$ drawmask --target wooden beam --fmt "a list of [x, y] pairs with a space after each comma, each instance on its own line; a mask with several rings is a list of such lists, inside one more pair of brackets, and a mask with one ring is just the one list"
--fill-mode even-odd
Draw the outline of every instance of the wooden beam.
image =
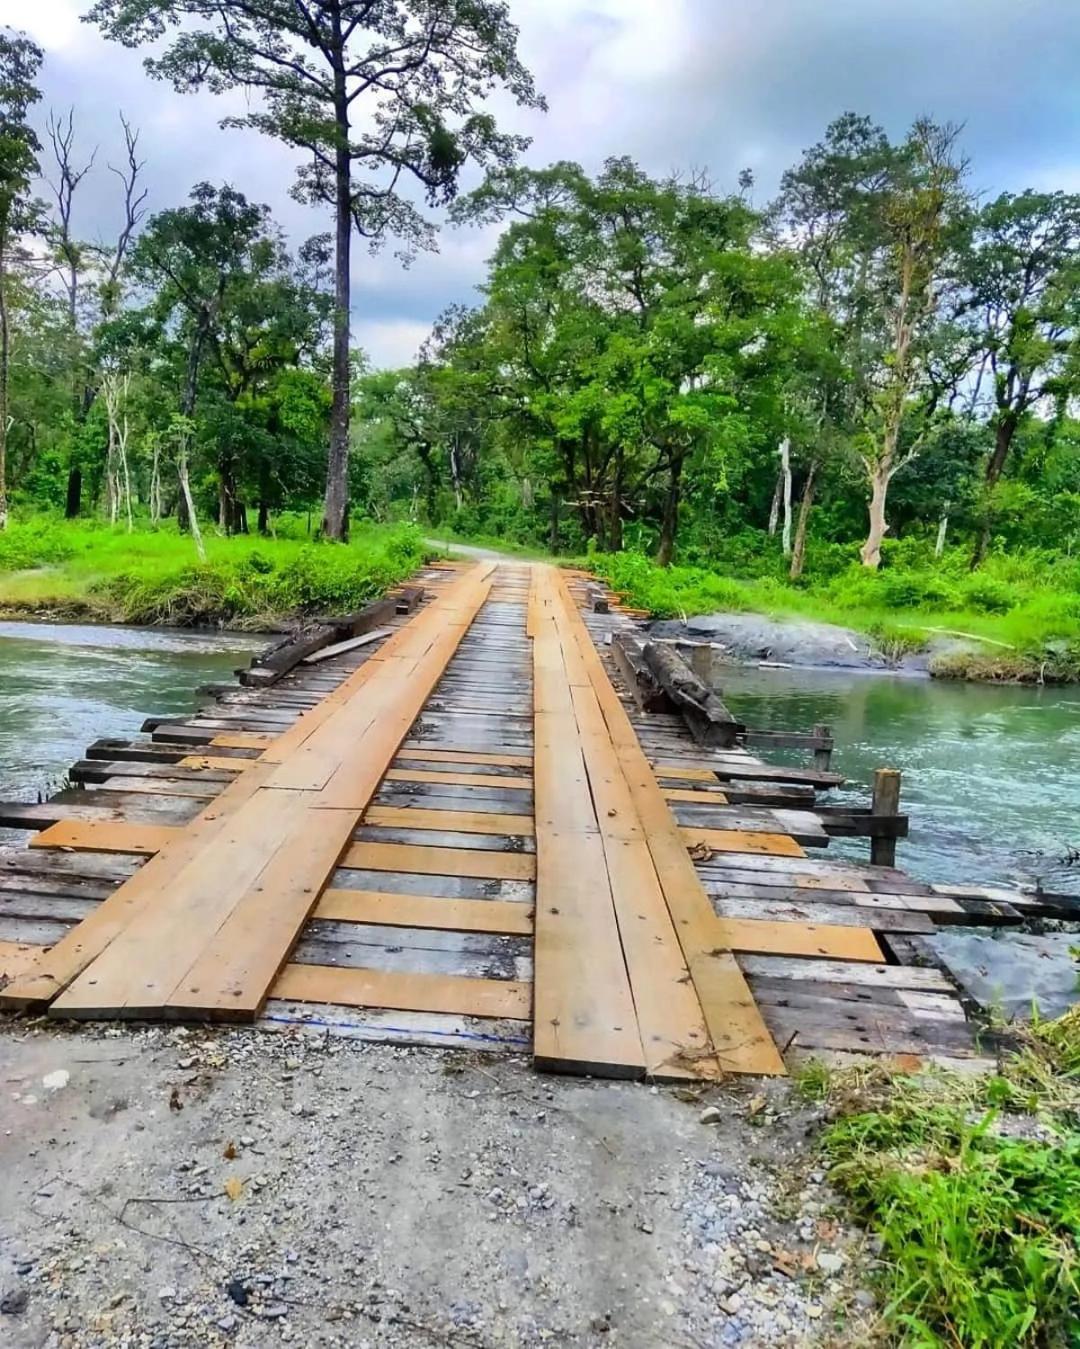
[[531, 837], [535, 833], [532, 815], [434, 809], [426, 809], [419, 806], [394, 807], [372, 804], [363, 816], [363, 824], [393, 828], [439, 830], [450, 832], [516, 837]]
[[322, 894], [312, 916], [319, 919], [400, 927], [527, 936], [533, 933], [533, 909], [531, 904], [509, 901], [452, 899], [363, 890], [329, 889]]
[[365, 842], [352, 844], [341, 859], [340, 866], [349, 869], [401, 872], [405, 873], [522, 881], [534, 881], [536, 874], [536, 859], [534, 854], [402, 844]]
[[65, 820], [52, 825], [34, 836], [30, 841], [29, 847], [76, 849], [117, 853], [156, 854], [169, 843], [177, 840], [184, 832], [184, 827], [87, 820]]
[[394, 973], [372, 970], [292, 963], [286, 966], [273, 986], [272, 996], [277, 999], [470, 1016], [528, 1019], [531, 1005], [531, 987], [528, 983], [457, 976]]

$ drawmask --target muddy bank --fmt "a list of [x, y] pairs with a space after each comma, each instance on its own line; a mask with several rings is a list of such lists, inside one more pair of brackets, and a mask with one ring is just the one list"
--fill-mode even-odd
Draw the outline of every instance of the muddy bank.
[[785, 665], [856, 670], [885, 670], [928, 676], [934, 660], [963, 646], [953, 639], [939, 639], [920, 651], [900, 654], [886, 650], [870, 636], [852, 629], [826, 623], [795, 619], [775, 619], [751, 613], [721, 613], [690, 618], [686, 621], [664, 620], [654, 623], [650, 630], [654, 635], [678, 639], [707, 640], [721, 647], [727, 659], [736, 663], [770, 662]]

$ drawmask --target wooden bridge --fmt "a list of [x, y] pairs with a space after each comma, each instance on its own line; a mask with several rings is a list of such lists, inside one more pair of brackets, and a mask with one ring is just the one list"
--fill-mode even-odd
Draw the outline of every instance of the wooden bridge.
[[148, 722], [149, 737], [94, 745], [71, 773], [78, 784], [41, 805], [0, 806], [0, 824], [35, 831], [27, 846], [0, 849], [0, 1007], [70, 1017], [311, 1023], [370, 1038], [522, 1051], [547, 1070], [667, 1079], [782, 1073], [792, 1053], [856, 1052], [972, 1059], [981, 1053], [957, 992], [939, 969], [918, 963], [912, 941], [942, 922], [1019, 922], [1034, 897], [928, 887], [891, 868], [827, 861], [806, 851], [829, 843], [831, 818], [815, 800], [841, 779], [819, 770], [769, 766], [741, 747], [702, 750], [680, 716], [639, 711], [612, 659], [610, 637], [635, 627], [624, 612], [593, 613], [584, 579], [546, 566], [488, 563], [429, 567], [413, 590], [276, 664], [273, 656], [239, 686], [224, 686], [191, 720]]

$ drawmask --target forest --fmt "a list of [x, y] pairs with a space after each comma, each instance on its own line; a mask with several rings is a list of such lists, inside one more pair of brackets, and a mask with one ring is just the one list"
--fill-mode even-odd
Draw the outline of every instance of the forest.
[[[410, 565], [431, 533], [580, 558], [656, 614], [747, 608], [831, 618], [875, 632], [886, 651], [918, 646], [932, 631], [964, 632], [977, 646], [946, 674], [1071, 679], [1080, 671], [1080, 328], [1080, 195], [1033, 190], [982, 195], [959, 128], [924, 118], [894, 136], [860, 113], [838, 115], [765, 198], [746, 169], [730, 191], [700, 169], [655, 178], [625, 155], [590, 171], [571, 161], [532, 168], [524, 139], [501, 131], [486, 106], [491, 92], [542, 108], [504, 4], [387, 5], [382, 20], [342, 25], [334, 3], [311, 31], [279, 0], [100, 0], [87, 17], [126, 46], [155, 43], [147, 72], [183, 93], [243, 88], [259, 96], [239, 123], [287, 144], [301, 160], [293, 190], [328, 230], [301, 242], [287, 238], [269, 208], [226, 183], [201, 182], [171, 204], [148, 200], [139, 129], [121, 116], [112, 146], [86, 144], [77, 110], [44, 108], [40, 90], [45, 54], [23, 34], [0, 32], [0, 521], [1, 603], [48, 607], [97, 587], [113, 595], [122, 617], [203, 621], [327, 603], [315, 575], [339, 590], [372, 550]], [[355, 243], [434, 249], [439, 228], [492, 230], [495, 241], [476, 300], [442, 313], [412, 367], [377, 370], [349, 338]], [[95, 173], [113, 182], [120, 228], [112, 239], [81, 236], [81, 195]], [[153, 553], [148, 532], [168, 559], [138, 604], [128, 592]], [[266, 593], [284, 544], [300, 580]], [[201, 566], [207, 597], [178, 605], [176, 590], [198, 591]], [[23, 577], [45, 565], [63, 584]]]

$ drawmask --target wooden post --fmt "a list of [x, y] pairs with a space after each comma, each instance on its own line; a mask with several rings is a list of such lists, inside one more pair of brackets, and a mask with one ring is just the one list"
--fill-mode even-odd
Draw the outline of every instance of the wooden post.
[[[874, 770], [872, 809], [873, 816], [896, 816], [899, 812], [901, 781], [901, 772], [887, 767]], [[895, 865], [896, 851], [896, 837], [871, 837], [871, 865], [891, 867]]]
[[[827, 747], [819, 747], [814, 750], [813, 762], [815, 770], [827, 772], [830, 768], [832, 748], [831, 742]], [[831, 731], [829, 726], [825, 724], [814, 724], [813, 729], [813, 734], [831, 740]]]
[[708, 689], [712, 689], [712, 676], [713, 654], [711, 643], [695, 643], [690, 646], [690, 666], [694, 673]]

